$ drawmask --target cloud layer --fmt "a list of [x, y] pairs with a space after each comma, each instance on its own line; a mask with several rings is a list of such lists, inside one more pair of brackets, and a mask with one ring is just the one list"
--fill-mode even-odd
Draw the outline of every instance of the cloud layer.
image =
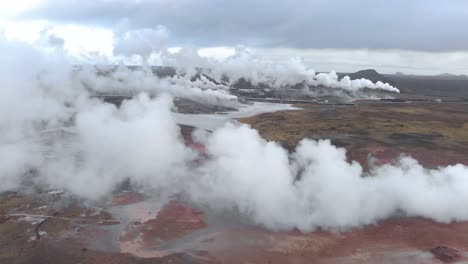
[[444, 1], [430, 0], [405, 1], [365, 0], [350, 1], [342, 0], [294, 0], [290, 1], [282, 0], [273, 2], [264, 0], [248, 1], [184, 0], [180, 1], [152, 0], [131, 1], [117, 0], [78, 1], [48, 0], [29, 12], [23, 17], [112, 27], [124, 19], [129, 20], [135, 28], [152, 27], [160, 24], [166, 26], [175, 33], [176, 44], [190, 44], [200, 46], [232, 46], [241, 43], [245, 45], [264, 47], [283, 47], [309, 49], [324, 48], [355, 49], [365, 48], [374, 49], [394, 49], [432, 51], [468, 50], [468, 35], [464, 34], [465, 27], [468, 23], [468, 2], [461, 0]]

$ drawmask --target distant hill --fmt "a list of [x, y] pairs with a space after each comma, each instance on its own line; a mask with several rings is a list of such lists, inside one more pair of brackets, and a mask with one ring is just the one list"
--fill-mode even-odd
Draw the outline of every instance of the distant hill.
[[461, 74], [463, 75], [458, 75], [447, 73], [442, 74], [433, 76], [437, 79], [450, 80], [468, 80], [468, 76]]
[[468, 77], [465, 75], [443, 74], [437, 75], [423, 75], [401, 74], [385, 74], [384, 77], [391, 81], [392, 85], [400, 89], [402, 93], [417, 95], [435, 96], [443, 98], [450, 97], [457, 99], [468, 100]]
[[457, 75], [448, 73], [437, 75], [420, 75], [406, 74], [399, 72], [395, 74], [381, 74], [373, 69], [366, 69], [368, 70], [363, 70], [353, 73], [338, 73], [339, 77], [342, 78], [347, 75], [352, 79], [358, 79], [363, 78], [368, 79], [374, 82], [380, 81], [399, 88], [402, 94], [425, 95], [429, 96], [450, 97], [459, 99], [468, 98], [468, 76], [464, 75]]
[[385, 78], [392, 80], [393, 77], [402, 78], [415, 78], [419, 79], [436, 80], [468, 80], [468, 76], [464, 74], [456, 75], [457, 74], [446, 73], [435, 75], [424, 75], [410, 74], [406, 74], [401, 72], [397, 72], [394, 74], [383, 74]]
[[375, 70], [373, 69], [367, 69], [365, 70], [361, 70], [354, 73], [337, 73], [337, 74], [340, 80], [341, 79], [346, 76], [349, 76], [351, 80], [362, 79], [367, 79], [375, 83], [379, 81], [385, 83], [387, 83], [393, 86], [395, 86], [395, 84], [393, 80], [386, 77], [388, 76], [381, 74]]
[[376, 70], [372, 69], [365, 69], [367, 70], [362, 70], [348, 75], [352, 80], [356, 79], [360, 79], [362, 78], [370, 80], [375, 83], [376, 82], [380, 81], [384, 83], [389, 83], [392, 85], [391, 81], [384, 76], [377, 72]]

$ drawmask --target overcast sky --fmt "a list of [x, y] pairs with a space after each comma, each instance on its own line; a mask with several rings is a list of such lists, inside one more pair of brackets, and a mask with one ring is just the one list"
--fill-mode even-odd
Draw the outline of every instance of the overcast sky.
[[132, 29], [155, 28], [159, 25], [166, 27], [170, 33], [170, 45], [174, 47], [191, 47], [208, 48], [219, 53], [231, 51], [237, 44], [251, 47], [272, 59], [282, 60], [288, 57], [301, 56], [312, 66], [318, 70], [330, 70], [351, 71], [364, 68], [376, 68], [385, 72], [439, 73], [443, 72], [468, 73], [468, 1], [464, 0], [278, 0], [241, 0], [231, 1], [209, 0], [42, 0], [22, 0], [20, 4], [9, 1], [0, 4], [3, 27], [13, 35], [20, 35], [46, 24], [54, 26], [58, 36], [64, 39], [70, 49], [97, 49], [104, 52], [112, 48], [112, 31], [124, 20]]

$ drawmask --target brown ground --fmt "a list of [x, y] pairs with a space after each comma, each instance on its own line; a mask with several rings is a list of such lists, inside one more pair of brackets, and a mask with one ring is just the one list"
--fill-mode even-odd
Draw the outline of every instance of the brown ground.
[[447, 165], [457, 163], [468, 163], [468, 109], [468, 103], [383, 103], [379, 101], [359, 101], [356, 106], [307, 104], [297, 105], [304, 110], [296, 111], [288, 111], [264, 114], [249, 118], [240, 119], [240, 121], [251, 125], [256, 129], [267, 139], [281, 142], [287, 149], [292, 150], [302, 138], [324, 139], [323, 138], [331, 139], [333, 144], [344, 147], [348, 150], [348, 157], [367, 164], [367, 155], [371, 154], [384, 159], [390, 159], [403, 153], [413, 156], [427, 166]]
[[[443, 224], [420, 218], [394, 218], [369, 226], [340, 233], [317, 231], [306, 235], [296, 231], [286, 232], [271, 232], [258, 227], [223, 224], [210, 225], [205, 214], [176, 199], [169, 202], [154, 216], [142, 217], [138, 214], [149, 214], [150, 206], [134, 215], [134, 219], [128, 222], [109, 215], [111, 211], [121, 205], [110, 205], [97, 214], [92, 209], [76, 205], [71, 205], [55, 215], [61, 219], [49, 219], [41, 224], [41, 219], [29, 219], [19, 216], [10, 216], [1, 218], [0, 231], [0, 263], [157, 263], [326, 263], [460, 263], [468, 260], [466, 253], [468, 249], [468, 223]], [[31, 200], [25, 195], [11, 194], [3, 197], [0, 207], [3, 213], [15, 208], [17, 213], [31, 213], [52, 215], [49, 208], [41, 208], [42, 204]], [[127, 206], [137, 206], [136, 198], [139, 194], [125, 193], [129, 198]], [[36, 227], [41, 232], [38, 240], [33, 233]], [[110, 219], [116, 222], [103, 222]]]

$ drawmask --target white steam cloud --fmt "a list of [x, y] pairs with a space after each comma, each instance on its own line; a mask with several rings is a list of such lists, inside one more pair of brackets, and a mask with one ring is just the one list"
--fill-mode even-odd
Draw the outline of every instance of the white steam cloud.
[[290, 86], [302, 83], [311, 86], [323, 86], [331, 88], [338, 88], [351, 91], [356, 91], [363, 88], [374, 89], [380, 89], [392, 92], [399, 92], [399, 90], [391, 85], [380, 82], [374, 83], [366, 79], [352, 80], [347, 76], [340, 81], [337, 74], [333, 71], [329, 73], [317, 73], [305, 64], [303, 60], [299, 58], [292, 59], [285, 63], [275, 63], [253, 56], [247, 49], [238, 48], [235, 55], [228, 58], [219, 65], [214, 65], [209, 68], [213, 69], [208, 75], [219, 81], [223, 75], [228, 77], [232, 84], [242, 78], [243, 78], [255, 85], [262, 83], [274, 88], [278, 88]]
[[268, 142], [261, 138], [256, 131], [246, 126], [238, 127], [228, 126], [217, 131], [204, 141], [211, 159], [201, 167], [202, 178], [191, 192], [195, 201], [201, 201], [218, 210], [237, 210], [257, 223], [273, 229], [288, 229], [297, 228], [303, 231], [309, 231], [319, 228], [341, 230], [372, 223], [399, 214], [410, 216], [421, 216], [444, 222], [468, 220], [468, 208], [463, 205], [468, 199], [468, 167], [460, 164], [433, 170], [424, 169], [417, 161], [409, 157], [401, 157], [392, 164], [375, 167], [368, 173], [364, 173], [360, 164], [356, 162], [347, 163], [345, 149], [335, 147], [327, 140], [316, 141], [305, 139], [300, 143], [292, 157], [275, 142]]
[[[95, 105], [88, 106], [76, 115], [76, 122], [75, 133], [64, 138], [58, 139], [50, 149], [52, 155], [41, 165], [42, 169], [39, 180], [44, 184], [57, 188], [65, 189], [80, 196], [92, 199], [97, 199], [110, 193], [119, 184], [128, 179], [137, 187], [153, 186], [154, 188], [161, 187], [167, 187], [171, 183], [179, 182], [181, 177], [187, 175], [186, 165], [196, 156], [191, 149], [185, 147], [184, 142], [180, 138], [179, 128], [174, 121], [170, 111], [172, 103], [172, 98], [165, 96], [152, 100], [143, 94], [133, 100], [125, 102], [118, 110], [114, 105], [99, 103]], [[70, 146], [67, 142], [74, 142]]]
[[123, 55], [127, 56], [140, 55], [144, 64], [148, 63], [150, 56], [155, 54], [159, 55], [158, 64], [175, 67], [179, 73], [189, 79], [197, 74], [202, 73], [220, 83], [227, 81], [231, 85], [242, 79], [248, 81], [253, 85], [263, 84], [273, 88], [280, 88], [302, 84], [308, 86], [323, 86], [331, 88], [337, 88], [353, 92], [363, 89], [378, 89], [386, 91], [400, 93], [399, 89], [388, 84], [379, 81], [375, 83], [366, 79], [352, 80], [347, 76], [340, 80], [335, 72], [317, 74], [314, 70], [307, 66], [301, 58], [295, 58], [285, 63], [275, 63], [253, 55], [248, 49], [241, 47], [237, 48], [234, 55], [222, 60], [218, 60], [201, 57], [195, 49], [182, 49], [174, 54], [168, 51], [169, 34], [167, 28], [159, 26], [154, 29], [148, 28], [133, 30], [125, 30], [129, 27], [124, 23], [115, 32], [114, 55]]
[[228, 105], [229, 104], [235, 105], [237, 102], [237, 97], [230, 94], [227, 86], [216, 84], [203, 76], [199, 79], [193, 81], [185, 76], [169, 76], [160, 78], [152, 72], [151, 68], [147, 67], [131, 69], [124, 65], [112, 69], [103, 74], [97, 67], [84, 67], [76, 73], [76, 79], [93, 93], [112, 95], [134, 95], [143, 92], [153, 95], [167, 93], [177, 97], [187, 98], [198, 101], [215, 105], [222, 104]]
[[[185, 145], [171, 111], [173, 98], [166, 94], [207, 97], [213, 96], [206, 90], [186, 92], [204, 84], [191, 83], [193, 87], [188, 89], [184, 79], [161, 80], [139, 74], [143, 72], [130, 73], [123, 69], [116, 71], [116, 77], [101, 79], [96, 73], [77, 78], [69, 64], [60, 60], [49, 61], [48, 57], [28, 46], [8, 42], [2, 39], [0, 45], [3, 61], [0, 70], [2, 96], [0, 100], [0, 191], [15, 190], [24, 186], [25, 182], [47, 187], [62, 189], [84, 198], [99, 199], [108, 195], [122, 183], [128, 181], [133, 186], [149, 194], [163, 191], [183, 194], [194, 203], [218, 211], [227, 210], [237, 212], [254, 223], [276, 230], [298, 229], [305, 232], [319, 228], [341, 230], [375, 222], [397, 214], [426, 217], [443, 222], [468, 220], [468, 167], [460, 164], [431, 170], [425, 169], [410, 157], [402, 157], [390, 164], [373, 167], [367, 174], [357, 162], [347, 162], [345, 149], [335, 147], [327, 140], [316, 141], [305, 139], [300, 143], [294, 153], [290, 154], [277, 143], [264, 140], [257, 131], [245, 125], [228, 125], [209, 134], [198, 131], [193, 137], [206, 146], [206, 156], [201, 155]], [[159, 90], [155, 99], [143, 93], [119, 107], [90, 98], [87, 86], [90, 82], [97, 89], [128, 89]], [[281, 68], [280, 72], [294, 68], [296, 80], [309, 76], [309, 70], [293, 62], [290, 67]], [[296, 75], [297, 69], [305, 70], [304, 74]]]
[[[325, 73], [317, 73], [298, 58], [293, 59], [285, 63], [274, 63], [255, 56], [247, 48], [238, 48], [234, 55], [223, 60], [218, 60], [199, 56], [198, 52], [193, 49], [183, 49], [174, 53], [168, 50], [169, 36], [169, 30], [162, 26], [151, 28], [135, 29], [129, 30], [129, 23], [121, 23], [114, 33], [114, 55], [120, 58], [126, 58], [132, 61], [139, 58], [143, 66], [130, 68], [122, 63], [118, 66], [109, 66], [95, 65], [78, 67], [74, 73], [73, 85], [83, 86], [89, 92], [95, 94], [132, 95], [144, 92], [153, 96], [163, 93], [168, 93], [176, 97], [189, 98], [203, 103], [235, 106], [237, 102], [237, 97], [230, 94], [230, 88], [240, 80], [244, 80], [255, 86], [261, 84], [273, 88], [285, 88], [299, 84], [305, 87], [322, 87], [335, 88], [340, 91], [345, 90], [353, 94], [365, 88], [370, 89], [377, 89], [392, 92], [400, 92], [396, 87], [380, 82], [374, 83], [367, 79], [351, 80], [347, 76], [340, 80], [335, 72]], [[48, 45], [56, 50], [64, 45], [63, 40], [49, 34], [48, 30], [44, 30], [41, 42]], [[176, 74], [167, 74], [162, 76], [154, 73], [151, 61], [163, 66], [170, 66], [176, 70]]]

